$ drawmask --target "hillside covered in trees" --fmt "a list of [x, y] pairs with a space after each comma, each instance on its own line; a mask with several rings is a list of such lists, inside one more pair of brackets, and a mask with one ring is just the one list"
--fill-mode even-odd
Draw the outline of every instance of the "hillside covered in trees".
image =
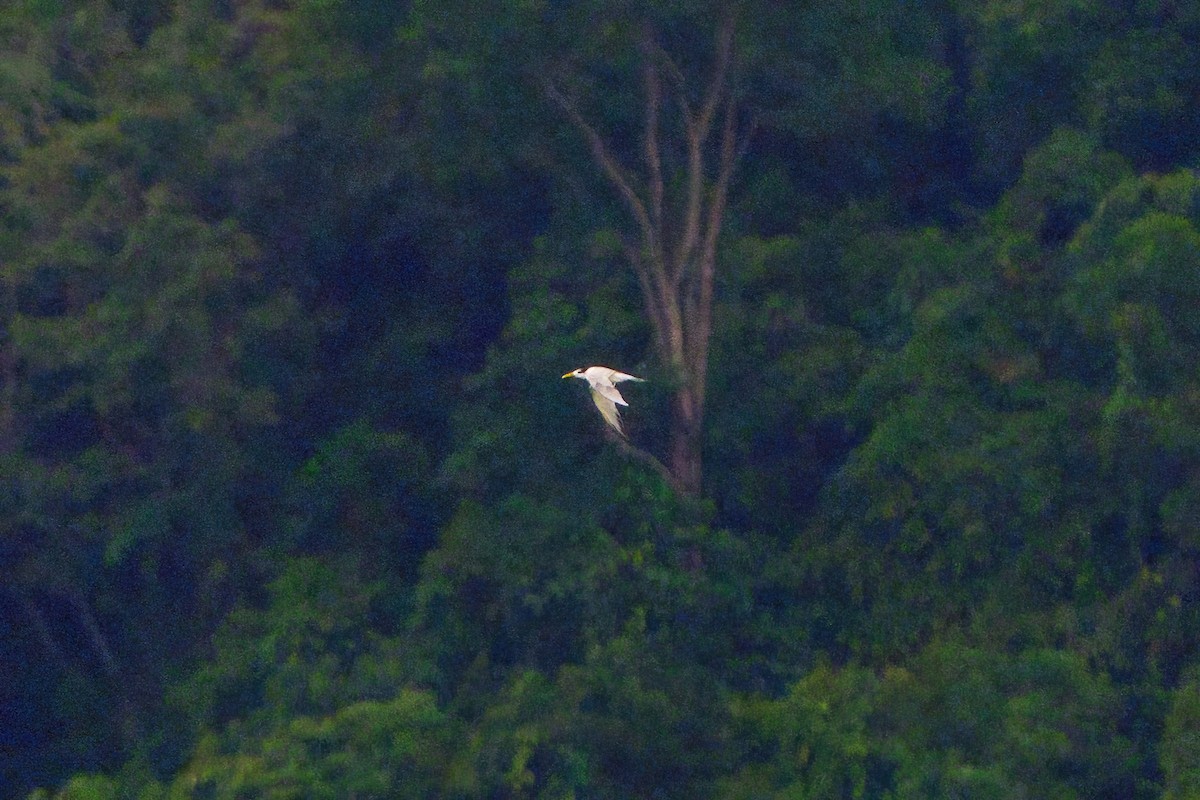
[[[0, 796], [66, 800], [225, 798], [1052, 798], [1200, 798], [1200, 24], [1200, 4], [1167, 0], [982, 0], [694, 3], [521, 0], [0, 0]], [[648, 379], [625, 390], [628, 445], [613, 438], [568, 370], [603, 363]]]

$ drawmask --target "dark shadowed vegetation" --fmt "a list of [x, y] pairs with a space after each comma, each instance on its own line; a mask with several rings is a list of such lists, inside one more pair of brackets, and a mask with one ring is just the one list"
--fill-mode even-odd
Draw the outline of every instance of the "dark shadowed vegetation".
[[[262, 0], [0, 0], [0, 796], [68, 800], [200, 798], [1044, 798], [1183, 800], [1200, 796], [1200, 4], [1195, 3], [960, 0], [797, 3]], [[613, 443], [568, 370], [599, 362], [649, 378], [627, 393], [629, 438], [663, 469]]]

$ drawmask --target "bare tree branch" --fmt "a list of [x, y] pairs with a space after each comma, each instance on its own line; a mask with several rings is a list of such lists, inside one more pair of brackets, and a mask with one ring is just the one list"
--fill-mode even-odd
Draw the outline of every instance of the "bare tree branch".
[[691, 105], [687, 95], [687, 81], [678, 65], [664, 49], [656, 42], [651, 41], [648, 47], [648, 51], [664, 68], [668, 77], [674, 85], [676, 92], [676, 100], [680, 105], [680, 109], [683, 119], [690, 119], [692, 115]]
[[100, 657], [106, 675], [112, 679], [118, 679], [120, 671], [114, 655], [88, 604], [81, 594], [73, 590], [66, 593], [67, 598], [76, 612], [79, 622], [87, 633], [94, 652]]
[[40, 609], [32, 599], [18, 593], [18, 598], [22, 608], [27, 616], [40, 643], [56, 667], [61, 671], [65, 672], [68, 668], [68, 664]]
[[626, 438], [605, 427], [606, 434], [611, 441], [618, 445], [626, 455], [651, 467], [677, 492], [683, 493], [684, 489], [669, 468], [653, 455], [629, 442]]
[[671, 274], [672, 284], [676, 287], [680, 286], [696, 249], [702, 213], [704, 172], [701, 136], [690, 119], [684, 119], [684, 131], [687, 144], [687, 188], [685, 198], [683, 226], [675, 252], [675, 257]]
[[660, 354], [670, 352], [670, 343], [667, 337], [668, 322], [662, 310], [661, 304], [657, 302], [658, 292], [655, 285], [655, 281], [638, 248], [635, 244], [623, 240], [623, 245], [626, 256], [634, 271], [640, 286], [645, 308], [655, 340], [656, 349]]
[[[658, 238], [661, 247], [664, 220], [663, 215], [664, 187], [659, 139], [660, 114], [662, 99], [662, 87], [658, 69], [651, 59], [647, 59], [644, 68], [644, 80], [646, 88], [646, 102], [644, 143], [647, 168], [650, 174], [649, 187], [651, 202], [651, 221], [660, 234]], [[661, 261], [662, 256], [661, 251], [654, 255]]]
[[548, 78], [542, 82], [544, 90], [549, 98], [564, 111], [572, 122], [581, 132], [588, 143], [594, 159], [624, 199], [634, 217], [646, 241], [653, 243], [655, 236], [645, 205], [634, 188], [632, 180], [594, 128], [590, 125], [574, 105]]
[[[704, 146], [709, 136], [717, 109], [728, 90], [727, 84], [732, 54], [734, 19], [732, 14], [726, 14], [717, 33], [716, 50], [716, 63], [706, 89], [700, 113], [694, 117], [685, 105], [683, 112], [683, 122], [688, 154], [688, 185], [685, 205], [683, 229], [674, 259], [672, 279], [676, 286], [681, 283], [699, 243], [701, 220], [703, 213], [703, 195], [706, 172], [703, 159]], [[684, 80], [680, 73], [678, 80]]]
[[737, 132], [737, 108], [731, 97], [726, 103], [721, 136], [718, 171], [709, 202], [703, 247], [700, 259], [700, 270], [697, 306], [691, 355], [693, 359], [692, 374], [697, 386], [698, 402], [703, 405], [705, 394], [708, 354], [712, 328], [712, 313], [718, 240], [725, 212], [729, 186], [740, 149]]
[[727, 80], [732, 54], [734, 26], [734, 16], [728, 12], [723, 18], [717, 33], [716, 54], [716, 63], [713, 74], [706, 89], [704, 101], [697, 121], [702, 137], [706, 137], [711, 127], [712, 121], [722, 98], [728, 89]]

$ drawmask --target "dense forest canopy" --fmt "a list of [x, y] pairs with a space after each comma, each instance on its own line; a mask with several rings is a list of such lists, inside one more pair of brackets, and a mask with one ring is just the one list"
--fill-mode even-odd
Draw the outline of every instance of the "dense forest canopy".
[[[675, 798], [1194, 798], [1200, 796], [1200, 41], [1197, 3], [965, 0], [762, 3], [265, 0], [0, 0], [0, 791], [43, 800], [308, 797]], [[565, 370], [600, 363], [642, 375], [625, 418], [631, 444], [615, 442]]]

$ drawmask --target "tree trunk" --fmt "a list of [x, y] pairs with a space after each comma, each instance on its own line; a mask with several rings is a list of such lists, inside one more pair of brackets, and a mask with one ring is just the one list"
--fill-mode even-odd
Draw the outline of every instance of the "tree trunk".
[[[643, 154], [644, 172], [637, 174], [621, 164], [610, 147], [569, 98], [548, 78], [542, 83], [549, 98], [561, 107], [586, 140], [593, 158], [631, 213], [636, 228], [624, 238], [625, 252], [639, 282], [658, 360], [672, 371], [678, 387], [673, 396], [668, 465], [676, 489], [692, 496], [702, 492], [703, 424], [718, 242], [724, 219], [728, 189], [737, 159], [750, 135], [741, 129], [732, 78], [734, 18], [729, 14], [719, 22], [715, 37], [713, 65], [698, 106], [693, 106], [685, 75], [658, 43], [653, 32], [645, 29], [640, 47], [644, 63]], [[667, 126], [662, 123], [665, 109], [678, 107], [677, 125]], [[663, 175], [679, 175], [681, 180], [667, 181]]]
[[695, 399], [688, 388], [684, 387], [676, 392], [672, 405], [672, 420], [669, 463], [676, 487], [683, 493], [695, 496], [700, 493], [702, 486], [702, 429], [701, 420], [695, 410]]

